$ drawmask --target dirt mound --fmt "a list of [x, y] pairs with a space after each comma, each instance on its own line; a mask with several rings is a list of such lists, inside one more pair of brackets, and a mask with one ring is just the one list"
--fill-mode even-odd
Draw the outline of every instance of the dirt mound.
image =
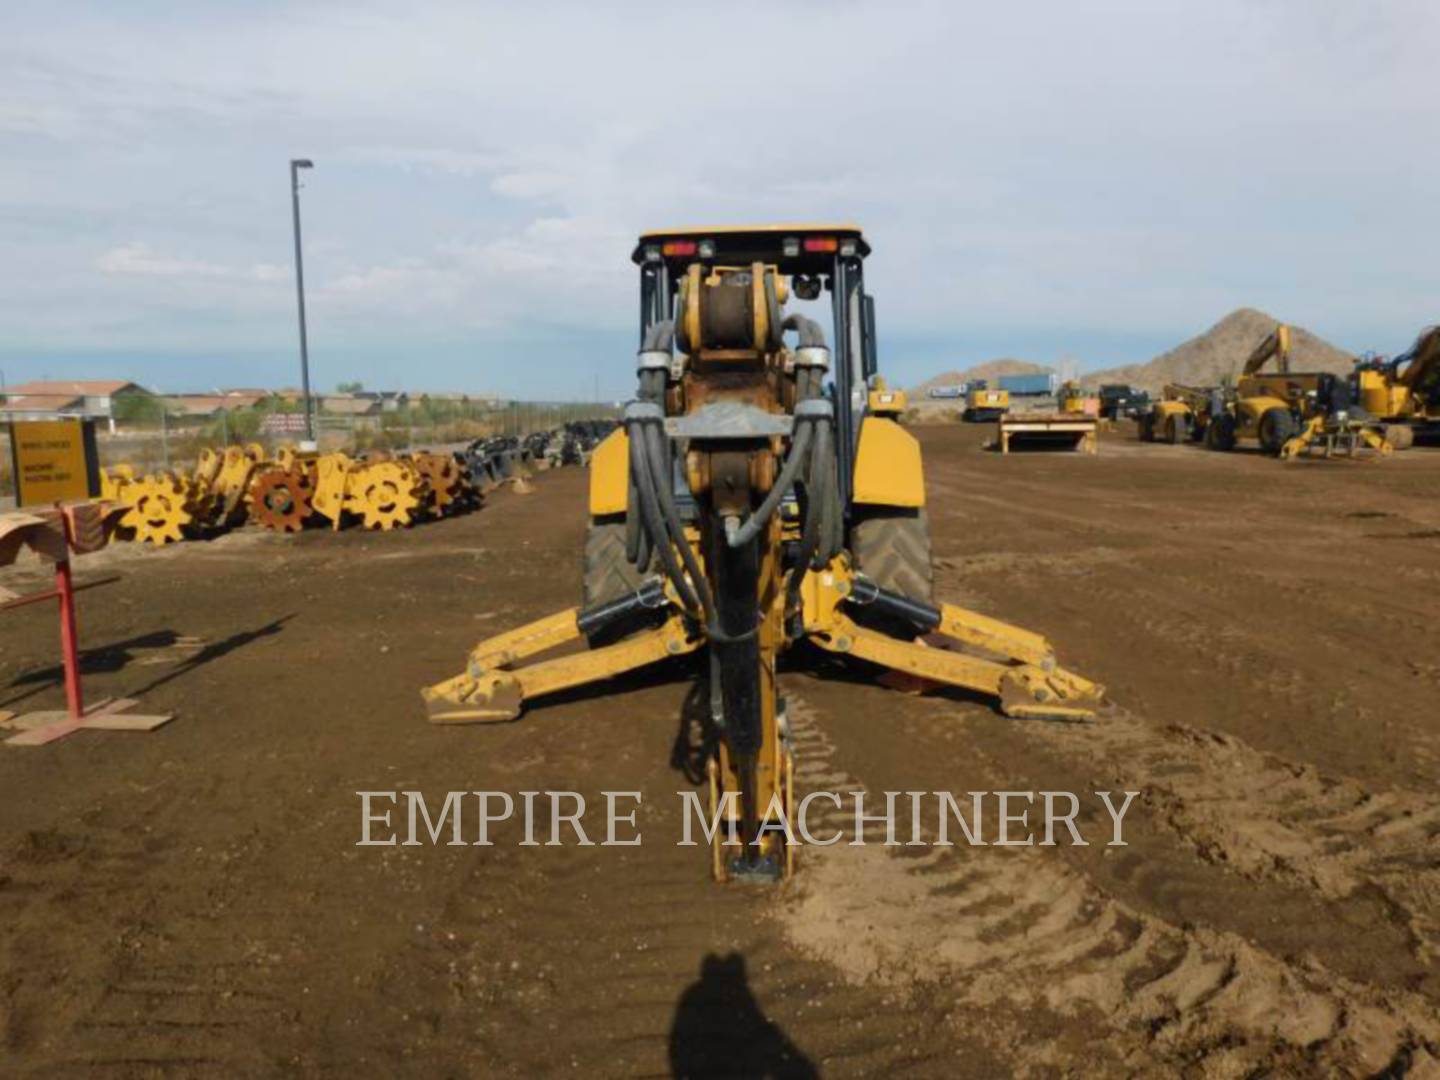
[[[1226, 375], [1237, 375], [1247, 356], [1277, 325], [1278, 320], [1264, 312], [1249, 308], [1242, 308], [1232, 312], [1206, 331], [1144, 364], [1122, 366], [1089, 373], [1081, 380], [1086, 384], [1127, 383], [1156, 393], [1170, 382], [1198, 385], [1215, 385]], [[1352, 355], [1300, 327], [1292, 327], [1292, 364], [1295, 370], [1332, 372], [1336, 374], [1349, 374], [1353, 365]]]
[[930, 389], [968, 382], [978, 379], [995, 380], [1002, 376], [1053, 373], [1055, 368], [1014, 358], [999, 358], [984, 362], [963, 370], [944, 372], [910, 389], [911, 394], [923, 397]]

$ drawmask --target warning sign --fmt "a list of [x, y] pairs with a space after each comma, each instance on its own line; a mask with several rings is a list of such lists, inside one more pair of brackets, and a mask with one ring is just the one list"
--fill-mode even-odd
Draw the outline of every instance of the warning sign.
[[8, 425], [18, 506], [49, 504], [60, 501], [91, 498], [99, 495], [99, 470], [93, 421], [76, 419], [55, 421], [17, 421]]

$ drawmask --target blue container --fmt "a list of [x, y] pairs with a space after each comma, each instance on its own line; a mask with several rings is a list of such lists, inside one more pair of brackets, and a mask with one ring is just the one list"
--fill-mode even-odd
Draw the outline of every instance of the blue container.
[[1051, 373], [1038, 374], [1001, 376], [998, 380], [999, 388], [1007, 391], [1014, 395], [1053, 395], [1058, 387], [1058, 375]]

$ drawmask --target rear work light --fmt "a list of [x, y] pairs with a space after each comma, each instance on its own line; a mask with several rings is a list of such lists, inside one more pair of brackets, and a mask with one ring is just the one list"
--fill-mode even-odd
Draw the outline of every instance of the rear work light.
[[697, 244], [693, 241], [669, 241], [662, 244], [662, 251], [665, 256], [692, 256], [696, 254]]
[[808, 237], [803, 240], [804, 251], [809, 252], [837, 252], [838, 244], [836, 237]]

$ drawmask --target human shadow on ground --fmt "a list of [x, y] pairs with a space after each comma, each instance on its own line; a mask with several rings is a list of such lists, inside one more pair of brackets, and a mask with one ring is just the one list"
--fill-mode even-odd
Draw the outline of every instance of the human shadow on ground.
[[679, 1080], [743, 1077], [759, 1080], [816, 1080], [820, 1075], [818, 1068], [764, 1013], [749, 986], [744, 956], [736, 952], [723, 956], [711, 953], [702, 960], [699, 978], [686, 989], [679, 999], [669, 1036], [669, 1062], [672, 1075]]

